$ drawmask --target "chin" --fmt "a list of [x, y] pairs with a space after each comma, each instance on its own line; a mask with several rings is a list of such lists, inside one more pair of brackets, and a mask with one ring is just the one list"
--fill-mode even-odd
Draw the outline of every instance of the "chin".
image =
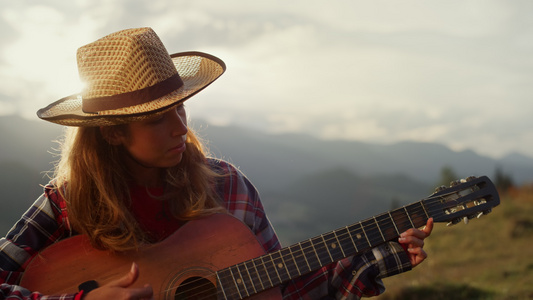
[[177, 159], [172, 160], [172, 162], [168, 164], [167, 168], [170, 168], [178, 166], [181, 162], [182, 160], [182, 156], [181, 156]]

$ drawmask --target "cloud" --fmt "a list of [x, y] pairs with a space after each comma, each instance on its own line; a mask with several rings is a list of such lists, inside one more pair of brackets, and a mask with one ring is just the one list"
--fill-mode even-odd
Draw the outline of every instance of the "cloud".
[[67, 3], [41, 1], [11, 2], [0, 10], [2, 42], [0, 46], [0, 100], [22, 114], [34, 115], [36, 109], [79, 89], [74, 53], [78, 47], [108, 33], [128, 27], [151, 26], [158, 32], [170, 52], [193, 50], [206, 51], [222, 58], [228, 65], [227, 73], [188, 104], [193, 116], [210, 119], [220, 124], [235, 123], [264, 130], [302, 132], [322, 137], [360, 140], [383, 143], [409, 139], [443, 143], [458, 149], [469, 148], [494, 157], [516, 149], [533, 157], [533, 140], [529, 132], [533, 125], [530, 121], [533, 67], [533, 23], [530, 13], [533, 5], [526, 1], [406, 1], [398, 2], [382, 1], [310, 1], [306, 0], [261, 2], [240, 0], [217, 1], [102, 1], [71, 1]]

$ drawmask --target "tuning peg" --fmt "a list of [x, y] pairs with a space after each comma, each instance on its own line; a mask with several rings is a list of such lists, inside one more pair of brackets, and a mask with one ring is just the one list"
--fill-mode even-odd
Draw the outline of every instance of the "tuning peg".
[[451, 222], [447, 223], [446, 227], [447, 226], [452, 226], [460, 222], [461, 220], [461, 218], [455, 218], [457, 219], [453, 219]]
[[482, 212], [484, 213], [482, 214], [486, 215], [492, 212], [492, 209], [488, 209]]
[[470, 176], [465, 179], [467, 182], [470, 181], [471, 181], [477, 178], [476, 176]]
[[463, 219], [464, 223], [467, 224], [469, 223], [469, 217], [467, 216], [466, 215]]
[[485, 214], [482, 212], [478, 212], [476, 215], [477, 218], [479, 218]]
[[476, 206], [486, 203], [487, 203], [487, 202], [485, 198], [482, 198], [475, 200], [474, 203]]
[[454, 180], [456, 181], [452, 181], [450, 184], [450, 187], [453, 187], [458, 185], [462, 182], [459, 180]]
[[435, 193], [442, 191], [446, 189], [447, 189], [447, 187], [443, 185], [440, 186], [435, 189]]

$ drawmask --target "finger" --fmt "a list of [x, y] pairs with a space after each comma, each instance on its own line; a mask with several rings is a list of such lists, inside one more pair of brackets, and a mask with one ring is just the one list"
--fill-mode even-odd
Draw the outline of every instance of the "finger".
[[411, 262], [414, 268], [415, 265], [416, 266], [421, 263], [426, 259], [428, 255], [427, 254], [422, 248], [417, 247], [415, 248], [408, 248], [408, 251], [410, 255]]
[[138, 266], [136, 263], [132, 263], [132, 265], [129, 273], [122, 277], [108, 284], [111, 286], [123, 287], [123, 288], [131, 286], [137, 279], [139, 275], [139, 271]]
[[430, 236], [433, 229], [434, 224], [433, 219], [433, 218], [428, 219], [426, 226], [421, 230], [426, 234], [426, 237]]
[[153, 295], [153, 290], [151, 286], [150, 285], [146, 285], [142, 288], [129, 289], [130, 295], [132, 299], [152, 299]]
[[410, 235], [414, 235], [419, 238], [424, 238], [428, 237], [431, 233], [433, 229], [434, 223], [433, 218], [430, 218], [422, 230], [416, 228], [412, 228], [407, 230], [401, 234], [401, 236]]
[[412, 237], [420, 239], [423, 239], [427, 237], [427, 236], [426, 232], [423, 231], [418, 229], [412, 228], [404, 232], [399, 236], [403, 238], [408, 238]]
[[413, 254], [417, 256], [425, 259], [427, 257], [427, 253], [422, 249], [424, 248], [418, 247], [410, 247], [406, 250], [411, 254]]
[[415, 247], [423, 247], [424, 245], [424, 240], [422, 239], [417, 238], [413, 236], [406, 236], [404, 237], [400, 237], [398, 240], [398, 242], [402, 244], [407, 244], [409, 248], [410, 247], [414, 248]]

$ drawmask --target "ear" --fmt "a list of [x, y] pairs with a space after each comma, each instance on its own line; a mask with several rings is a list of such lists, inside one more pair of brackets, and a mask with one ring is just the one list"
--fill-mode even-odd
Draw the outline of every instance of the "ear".
[[124, 140], [125, 136], [124, 132], [122, 130], [115, 126], [100, 126], [100, 131], [103, 137], [109, 144], [117, 146], [122, 144]]

